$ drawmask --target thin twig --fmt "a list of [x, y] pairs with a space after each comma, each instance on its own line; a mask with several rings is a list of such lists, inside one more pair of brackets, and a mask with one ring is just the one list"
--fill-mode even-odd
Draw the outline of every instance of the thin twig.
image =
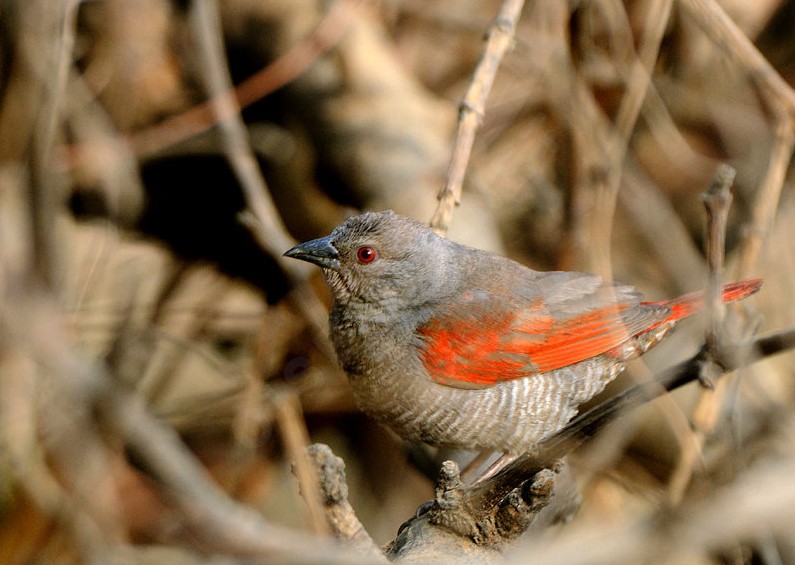
[[658, 261], [668, 276], [677, 294], [681, 294], [703, 285], [706, 271], [702, 254], [667, 196], [644, 176], [633, 163], [628, 165], [624, 173], [624, 182], [618, 196], [620, 205], [637, 228], [654, 255], [654, 260]]
[[745, 278], [751, 276], [756, 270], [759, 257], [762, 247], [768, 236], [774, 220], [781, 194], [795, 146], [795, 133], [792, 124], [789, 120], [779, 119], [775, 132], [772, 150], [765, 177], [757, 193], [752, 212], [752, 216], [749, 224], [746, 228], [740, 251], [739, 278]]
[[52, 376], [61, 366], [37, 355], [37, 350], [49, 350], [54, 337], [58, 337], [57, 320], [50, 312], [36, 324], [28, 324], [29, 318], [41, 314], [41, 309], [29, 295], [44, 288], [34, 262], [33, 214], [28, 187], [24, 185], [23, 175], [2, 171], [0, 197], [0, 342], [0, 434], [3, 444], [4, 473], [14, 487], [18, 486], [45, 515], [61, 522], [79, 550], [80, 557], [87, 561], [102, 561], [104, 552], [110, 543], [123, 537], [113, 486], [107, 480], [107, 452], [95, 429], [86, 429], [91, 416], [84, 403], [84, 390], [75, 384]]
[[[573, 259], [578, 269], [585, 267], [606, 279], [612, 279], [612, 266], [610, 256], [612, 235], [616, 203], [622, 181], [624, 163], [630, 139], [648, 91], [651, 77], [671, 7], [669, 0], [657, 0], [646, 18], [640, 52], [621, 53], [631, 62], [625, 77], [626, 89], [615, 123], [610, 123], [594, 97], [592, 89], [575, 67], [568, 44], [558, 39], [560, 58], [554, 63], [564, 67], [564, 72], [557, 71], [555, 78], [561, 82], [555, 86], [561, 90], [559, 100], [553, 97], [553, 103], [560, 103], [559, 113], [568, 120], [577, 159], [571, 206], [569, 244], [571, 257], [565, 257], [569, 262]], [[565, 27], [555, 35], [565, 37], [567, 32]], [[568, 16], [557, 23], [568, 26]], [[629, 29], [631, 24], [624, 18], [624, 28]], [[570, 264], [562, 264], [561, 268], [570, 268]], [[616, 15], [611, 11], [609, 17]]]
[[286, 390], [271, 396], [271, 403], [274, 409], [276, 421], [288, 460], [292, 461], [292, 468], [308, 511], [309, 524], [313, 533], [321, 535], [329, 535], [329, 527], [324, 515], [322, 502], [319, 487], [319, 478], [315, 468], [311, 463], [307, 455], [307, 450], [310, 444], [309, 436], [303, 416], [299, 399], [294, 391]]
[[447, 232], [454, 208], [461, 200], [463, 181], [477, 130], [482, 123], [486, 103], [498, 69], [502, 59], [512, 45], [515, 28], [524, 4], [524, 0], [504, 0], [498, 15], [488, 30], [486, 47], [477, 65], [466, 93], [460, 107], [460, 115], [451, 158], [448, 168], [444, 185], [437, 195], [438, 205], [430, 221], [430, 227], [436, 232], [443, 235]]
[[[114, 501], [104, 500], [105, 515], [99, 516], [91, 512], [90, 506], [96, 506], [97, 496], [87, 496], [85, 487], [79, 492], [74, 492], [76, 485], [66, 475], [75, 473], [65, 473], [63, 468], [58, 471], [53, 467], [60, 466], [62, 456], [83, 463], [91, 439], [74, 416], [75, 404], [60, 397], [58, 405], [47, 405], [46, 417], [42, 413], [41, 389], [52, 384], [44, 382], [35, 362], [6, 340], [0, 343], [0, 369], [4, 377], [0, 381], [0, 434], [3, 442], [8, 476], [44, 514], [64, 525], [74, 537], [85, 561], [102, 560], [110, 537], [121, 530], [117, 521], [107, 519], [109, 514], [115, 511]], [[40, 426], [43, 415], [52, 426], [55, 418], [63, 421], [65, 414], [68, 430], [61, 429], [62, 433], [81, 438], [80, 446], [71, 453], [53, 454], [42, 440]], [[77, 472], [78, 478], [85, 478], [85, 473]]]
[[621, 102], [616, 119], [616, 127], [621, 138], [627, 143], [632, 133], [646, 98], [646, 94], [651, 83], [651, 75], [657, 60], [662, 41], [670, 16], [673, 0], [654, 0], [648, 8], [644, 21], [643, 28], [644, 32], [639, 47], [637, 57], [633, 57], [629, 74], [626, 80], [626, 93]]
[[241, 185], [249, 209], [261, 227], [259, 233], [255, 233], [261, 246], [276, 258], [295, 243], [284, 227], [275, 207], [268, 197], [267, 187], [248, 142], [247, 132], [239, 114], [239, 107], [230, 89], [231, 83], [223, 49], [222, 35], [216, 2], [195, 0], [189, 13], [193, 31], [198, 44], [198, 56], [202, 69], [201, 77], [210, 96], [210, 104], [218, 122], [224, 142], [225, 153]]
[[[609, 143], [605, 153], [609, 161], [604, 164], [607, 171], [607, 179], [602, 183], [598, 183], [597, 209], [593, 211], [594, 219], [590, 235], [591, 247], [596, 272], [608, 279], [612, 279], [611, 245], [616, 205], [623, 174], [623, 165], [631, 136], [644, 102], [651, 80], [651, 76], [670, 14], [672, 0], [654, 0], [648, 10], [643, 27], [644, 31], [637, 57], [633, 51], [629, 72], [626, 78], [626, 92], [619, 107], [615, 123], [615, 135], [609, 136]], [[627, 20], [626, 27], [631, 26]]]
[[[238, 84], [234, 91], [234, 95], [240, 107], [245, 108], [292, 81], [308, 69], [319, 57], [333, 48], [342, 39], [349, 29], [358, 8], [370, 0], [337, 0], [330, 5], [328, 11], [314, 30], [304, 39], [261, 70]], [[208, 130], [218, 122], [218, 115], [213, 112], [213, 100], [208, 100], [148, 128], [132, 134], [129, 139], [130, 143], [139, 157], [146, 157]], [[228, 91], [219, 96], [229, 96]]]
[[727, 165], [721, 165], [716, 172], [714, 180], [704, 195], [704, 203], [707, 214], [707, 247], [706, 252], [708, 271], [705, 297], [707, 322], [707, 328], [705, 338], [705, 343], [710, 350], [717, 351], [720, 344], [724, 318], [723, 313], [722, 288], [725, 257], [725, 241], [729, 210], [732, 201], [731, 186], [737, 173], [733, 168]]
[[122, 437], [135, 460], [157, 483], [163, 493], [167, 495], [180, 511], [188, 526], [215, 550], [233, 554], [253, 556], [298, 555], [303, 559], [319, 562], [333, 560], [339, 563], [356, 557], [332, 544], [269, 524], [255, 511], [234, 501], [219, 489], [182, 443], [174, 431], [151, 417], [141, 399], [112, 386], [108, 376], [84, 374], [80, 376], [98, 389], [97, 405], [101, 419]]
[[776, 120], [775, 137], [767, 173], [754, 207], [752, 221], [744, 239], [740, 262], [740, 275], [745, 278], [754, 271], [762, 244], [767, 235], [773, 220], [795, 143], [795, 92], [731, 19], [715, 0], [678, 0], [682, 6], [703, 30], [717, 45], [722, 52], [733, 58], [748, 72]]
[[31, 37], [40, 36], [36, 39], [35, 51], [26, 55], [42, 67], [35, 69], [40, 75], [37, 82], [41, 85], [42, 108], [35, 127], [30, 156], [30, 178], [31, 200], [34, 204], [33, 213], [35, 247], [34, 254], [38, 269], [48, 284], [54, 284], [58, 278], [58, 268], [61, 242], [55, 233], [55, 216], [60, 207], [59, 196], [65, 197], [51, 172], [51, 157], [57, 132], [62, 120], [67, 80], [71, 66], [75, 37], [77, 2], [71, 0], [60, 3], [60, 9], [51, 10], [43, 4], [31, 3], [29, 13], [39, 15], [36, 24], [39, 29], [33, 31]]
[[717, 369], [709, 356], [719, 355], [720, 347], [725, 340], [724, 315], [725, 309], [722, 299], [722, 287], [725, 256], [725, 240], [729, 209], [732, 201], [731, 186], [737, 172], [726, 164], [718, 166], [713, 182], [703, 196], [707, 216], [706, 231], [706, 253], [708, 269], [705, 296], [707, 324], [705, 333], [706, 359], [702, 366], [699, 378], [702, 388], [692, 414], [693, 441], [684, 444], [677, 466], [672, 475], [668, 488], [669, 500], [674, 504], [679, 504], [682, 500], [693, 473], [694, 467], [703, 449], [706, 438], [716, 426], [718, 410], [724, 398], [725, 380], [715, 382], [712, 373]]
[[[777, 540], [790, 537], [795, 519], [795, 491], [792, 487], [792, 478], [795, 473], [795, 458], [791, 453], [770, 461], [756, 461], [754, 466], [733, 482], [711, 492], [709, 497], [697, 496], [688, 499], [681, 507], [625, 519], [609, 520], [599, 524], [598, 533], [576, 528], [555, 537], [543, 536], [528, 537], [520, 543], [505, 562], [511, 565], [525, 564], [531, 554], [537, 563], [575, 563], [579, 565], [594, 565], [608, 563], [679, 563], [711, 560], [708, 556], [727, 555], [726, 550], [733, 542], [756, 548], [759, 538], [775, 535]], [[791, 444], [793, 431], [791, 426], [780, 434], [784, 441]], [[787, 562], [775, 557], [766, 563]]]
[[363, 562], [360, 557], [336, 544], [270, 524], [258, 512], [231, 499], [221, 490], [172, 429], [152, 414], [141, 397], [119, 385], [100, 363], [88, 364], [75, 353], [69, 340], [69, 333], [60, 320], [60, 311], [51, 297], [34, 284], [21, 285], [19, 277], [13, 277], [9, 288], [18, 289], [4, 320], [4, 329], [12, 328], [14, 338], [48, 374], [52, 386], [56, 385], [83, 400], [82, 408], [98, 425], [87, 429], [93, 433], [101, 429], [104, 434], [115, 434], [125, 445], [131, 458], [153, 479], [161, 494], [169, 499], [187, 528], [214, 551], [240, 556], [271, 558], [289, 556], [303, 562], [330, 563]]
[[750, 77], [758, 86], [762, 95], [768, 98], [774, 108], [779, 106], [785, 110], [790, 120], [795, 116], [795, 92], [732, 20], [715, 0], [679, 0], [679, 4], [695, 21], [708, 37], [715, 42], [720, 52], [736, 60], [748, 72]]
[[277, 262], [290, 279], [294, 289], [290, 296], [291, 302], [307, 321], [319, 348], [329, 359], [334, 359], [335, 355], [327, 335], [327, 330], [325, 309], [306, 283], [312, 269], [300, 262], [285, 260], [281, 254], [296, 243], [288, 233], [272, 200], [248, 141], [248, 135], [231, 88], [231, 82], [223, 51], [221, 27], [215, 2], [195, 0], [192, 4], [190, 17], [200, 52], [199, 59], [203, 69], [202, 76], [224, 140], [224, 151], [242, 187], [248, 210], [245, 222], [259, 243]]
[[358, 9], [371, 2], [373, 0], [335, 0], [329, 5], [328, 10], [316, 28], [302, 41], [286, 52], [266, 67], [240, 83], [235, 90], [240, 107], [246, 107], [294, 80], [310, 68], [320, 56], [338, 44], [350, 28]]
[[320, 482], [320, 490], [323, 494], [326, 520], [333, 530], [337, 538], [350, 544], [360, 553], [373, 559], [374, 563], [386, 562], [384, 555], [366, 531], [356, 515], [348, 500], [348, 487], [345, 474], [345, 466], [343, 460], [335, 455], [328, 446], [321, 444], [314, 444], [308, 447], [307, 453], [315, 470]]
[[[12, 4], [11, 9], [18, 11], [18, 41], [13, 47], [15, 57], [10, 71], [32, 79], [31, 90], [24, 93], [38, 108], [28, 124], [18, 124], [25, 129], [29, 124], [32, 134], [29, 147], [24, 148], [29, 178], [27, 200], [24, 206], [11, 211], [17, 217], [8, 223], [12, 237], [26, 240], [25, 259], [19, 264], [4, 263], [0, 249], [1, 310], [0, 315], [0, 357], [11, 357], [29, 366], [21, 374], [4, 376], [8, 379], [26, 380], [34, 387], [29, 406], [34, 445], [15, 445], [16, 449], [32, 447], [31, 452], [23, 455], [17, 477], [34, 502], [54, 518], [63, 520], [83, 559], [87, 561], [103, 561], [108, 546], [123, 539], [125, 532], [117, 514], [118, 504], [115, 488], [106, 480], [109, 454], [99, 435], [88, 427], [90, 416], [84, 404], [84, 390], [63, 380], [49, 378], [50, 367], [32, 355], [28, 340], [48, 340], [50, 333], [39, 325], [30, 333], [20, 333], [18, 326], [29, 291], [44, 284], [57, 295], [63, 280], [64, 241], [58, 235], [59, 219], [66, 196], [64, 179], [54, 174], [52, 156], [55, 143], [62, 129], [68, 80], [72, 66], [76, 29], [77, 1], [67, 0], [54, 7], [47, 2], [39, 1]], [[4, 185], [3, 190], [17, 192], [20, 187]], [[26, 227], [13, 233], [20, 224]], [[79, 437], [81, 442], [66, 441]]]

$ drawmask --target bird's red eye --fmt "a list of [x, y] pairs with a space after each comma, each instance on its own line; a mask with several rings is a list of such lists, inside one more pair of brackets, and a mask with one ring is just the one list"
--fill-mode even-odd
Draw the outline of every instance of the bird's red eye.
[[369, 263], [376, 259], [376, 250], [372, 247], [366, 247], [360, 247], [357, 252], [357, 259], [362, 263]]

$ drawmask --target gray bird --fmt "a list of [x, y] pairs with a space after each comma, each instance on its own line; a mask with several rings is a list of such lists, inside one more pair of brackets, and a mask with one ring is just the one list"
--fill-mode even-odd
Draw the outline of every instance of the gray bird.
[[[666, 335], [678, 320], [702, 308], [703, 300], [699, 292], [664, 302], [643, 302], [641, 294], [629, 285], [607, 284], [596, 275], [573, 272], [537, 272], [502, 256], [454, 243], [415, 221], [389, 211], [355, 216], [334, 229], [331, 235], [295, 246], [284, 255], [319, 265], [334, 296], [329, 328], [339, 361], [348, 376], [358, 407], [405, 439], [440, 446], [519, 453], [528, 450], [566, 425], [576, 415], [579, 406], [598, 393], [623, 370], [626, 361], [645, 352]], [[749, 280], [724, 286], [723, 301], [734, 301], [758, 291], [762, 280]]]

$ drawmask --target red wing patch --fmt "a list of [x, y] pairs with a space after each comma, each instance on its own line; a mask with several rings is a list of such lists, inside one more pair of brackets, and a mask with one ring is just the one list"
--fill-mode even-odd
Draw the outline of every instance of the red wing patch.
[[[511, 380], [549, 371], [579, 362], [612, 349], [659, 320], [667, 310], [656, 308], [645, 310], [637, 307], [627, 316], [628, 305], [612, 305], [585, 314], [558, 321], [536, 308], [521, 311], [515, 315], [501, 318], [493, 314], [482, 316], [475, 324], [471, 318], [448, 321], [435, 319], [419, 329], [426, 341], [422, 358], [424, 365], [435, 381], [452, 386], [468, 388], [487, 387], [502, 381]], [[645, 315], [631, 315], [637, 312]]]
[[[458, 321], [448, 326], [436, 319], [421, 328], [419, 333], [425, 337], [425, 347], [423, 351], [422, 360], [431, 377], [437, 382], [453, 386], [474, 388], [493, 385], [500, 381], [516, 379], [537, 372], [527, 356], [508, 355], [505, 349], [505, 336], [510, 330], [511, 319], [499, 319], [495, 316], [490, 316], [475, 325], [467, 320]], [[514, 344], [510, 349], [514, 351], [521, 348]]]
[[[663, 323], [675, 321], [690, 315], [703, 308], [703, 294], [698, 291], [670, 301], [614, 304], [559, 320], [540, 299], [522, 310], [504, 313], [487, 298], [481, 302], [476, 295], [467, 293], [455, 314], [434, 318], [418, 330], [424, 341], [422, 362], [434, 381], [459, 388], [480, 388], [561, 368], [609, 351], [631, 338], [652, 330]], [[755, 279], [726, 285], [723, 290], [723, 301], [728, 302], [749, 296], [760, 288], [761, 280]]]

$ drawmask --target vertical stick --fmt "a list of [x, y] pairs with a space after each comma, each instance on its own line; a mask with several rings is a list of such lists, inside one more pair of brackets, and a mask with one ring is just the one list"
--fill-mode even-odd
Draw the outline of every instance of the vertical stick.
[[723, 320], [722, 285], [725, 255], [725, 239], [728, 220], [728, 213], [733, 198], [730, 188], [737, 172], [731, 167], [723, 163], [718, 168], [713, 181], [707, 192], [703, 196], [707, 217], [706, 249], [708, 270], [706, 294], [706, 310], [708, 322], [705, 339], [708, 347], [714, 350], [719, 344]]
[[460, 108], [460, 116], [450, 163], [448, 167], [445, 184], [437, 196], [438, 204], [429, 226], [437, 233], [444, 235], [447, 231], [454, 207], [460, 203], [464, 177], [477, 130], [481, 124], [487, 100], [502, 58], [512, 45], [515, 27], [524, 4], [524, 0], [505, 0], [496, 18], [487, 32], [487, 46], [473, 74], [472, 80]]

